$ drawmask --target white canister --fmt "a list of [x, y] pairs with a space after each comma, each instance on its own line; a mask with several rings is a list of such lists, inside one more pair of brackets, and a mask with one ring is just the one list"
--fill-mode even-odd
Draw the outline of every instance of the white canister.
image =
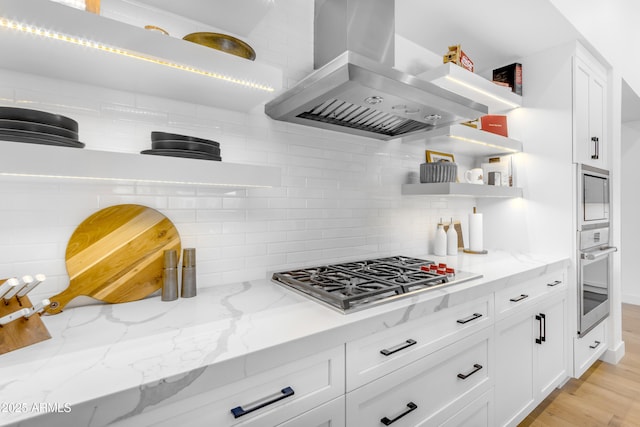
[[452, 256], [457, 255], [458, 251], [458, 234], [454, 227], [453, 219], [452, 218], [446, 233], [447, 239], [447, 255]]
[[436, 232], [434, 247], [434, 254], [437, 256], [446, 256], [447, 252], [447, 237], [442, 223], [439, 223]]

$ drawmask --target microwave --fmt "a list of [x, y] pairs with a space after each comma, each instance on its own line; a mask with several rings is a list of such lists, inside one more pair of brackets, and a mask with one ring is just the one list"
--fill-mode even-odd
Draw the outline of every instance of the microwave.
[[582, 164], [578, 164], [578, 220], [579, 230], [584, 230], [608, 226], [609, 222], [610, 208], [610, 182], [609, 171]]

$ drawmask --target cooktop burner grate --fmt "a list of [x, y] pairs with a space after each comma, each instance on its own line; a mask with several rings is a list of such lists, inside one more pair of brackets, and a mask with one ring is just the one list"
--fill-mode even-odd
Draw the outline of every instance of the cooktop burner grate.
[[[387, 301], [422, 290], [462, 281], [450, 275], [429, 271], [429, 266], [434, 265], [433, 261], [401, 256], [389, 257], [298, 269], [273, 274], [272, 280], [337, 309], [344, 313], [382, 302]], [[481, 276], [463, 272], [464, 280]]]

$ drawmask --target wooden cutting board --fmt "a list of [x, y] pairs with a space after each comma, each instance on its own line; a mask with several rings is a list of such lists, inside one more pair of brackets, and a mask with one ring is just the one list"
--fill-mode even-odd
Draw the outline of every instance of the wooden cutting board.
[[70, 281], [68, 288], [61, 293], [49, 298], [51, 303], [46, 312], [50, 314], [57, 314], [74, 298], [81, 295], [110, 303], [130, 302], [144, 298], [161, 288], [164, 263], [164, 251], [174, 249], [180, 256], [180, 239], [178, 231], [170, 220], [156, 210], [141, 205], [126, 204], [108, 207], [91, 215], [78, 226], [68, 242], [65, 259]]

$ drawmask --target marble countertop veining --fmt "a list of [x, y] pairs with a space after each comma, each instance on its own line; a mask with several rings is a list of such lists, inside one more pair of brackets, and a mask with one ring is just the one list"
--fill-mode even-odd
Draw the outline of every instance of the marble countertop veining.
[[[222, 385], [379, 330], [420, 317], [441, 308], [444, 302], [453, 305], [568, 266], [570, 260], [559, 256], [516, 254], [505, 252], [492, 252], [486, 255], [461, 254], [455, 257], [417, 256], [451, 265], [458, 269], [482, 274], [483, 278], [425, 292], [403, 299], [345, 315], [337, 312], [266, 279], [198, 289], [198, 297], [165, 302], [156, 297], [124, 304], [100, 304], [70, 308], [56, 316], [42, 316], [52, 339], [0, 356], [0, 425], [50, 425], [56, 418], [63, 426], [72, 416], [77, 425], [104, 425], [116, 419], [136, 414], [161, 401], [175, 401], [198, 393], [210, 387]], [[49, 412], [56, 406], [63, 409], [53, 417]]]

